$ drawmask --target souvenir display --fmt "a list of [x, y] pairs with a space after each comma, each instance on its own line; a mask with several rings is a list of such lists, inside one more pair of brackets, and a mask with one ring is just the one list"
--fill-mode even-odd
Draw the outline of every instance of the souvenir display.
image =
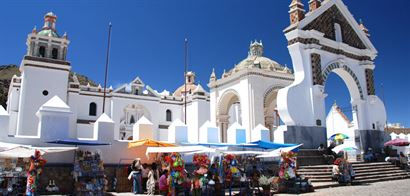
[[42, 170], [47, 161], [46, 160], [42, 158], [40, 151], [36, 150], [34, 156], [31, 156], [30, 159], [30, 164], [29, 168], [27, 172], [27, 178], [26, 195], [34, 195], [37, 193], [39, 184], [39, 179], [42, 172]]
[[21, 195], [25, 194], [26, 190], [26, 181], [27, 177], [26, 166], [28, 169], [28, 159], [24, 160], [23, 158], [19, 158], [17, 159], [0, 159], [0, 195], [16, 195], [20, 194]]
[[164, 159], [166, 163], [169, 167], [171, 172], [170, 174], [169, 181], [169, 187], [170, 193], [174, 192], [177, 189], [181, 188], [182, 185], [185, 181], [186, 175], [185, 164], [179, 153], [173, 153], [170, 155], [165, 155]]
[[236, 155], [228, 154], [226, 155], [225, 156], [223, 162], [225, 173], [225, 179], [229, 181], [230, 181], [235, 177], [240, 177], [240, 171], [238, 168], [238, 161], [235, 156]]
[[99, 153], [92, 153], [88, 151], [76, 151], [75, 158], [73, 176], [75, 180], [75, 189], [76, 195], [82, 196], [86, 196], [90, 195], [95, 196], [103, 196], [105, 188], [105, 177], [104, 172], [103, 161], [102, 161]]
[[288, 180], [296, 177], [296, 153], [295, 153], [291, 151], [289, 152], [283, 152], [281, 155], [280, 169], [279, 173], [279, 177], [284, 180]]
[[193, 158], [193, 163], [196, 167], [198, 169], [194, 172], [201, 175], [207, 174], [206, 173], [208, 172], [208, 168], [210, 163], [210, 160], [206, 154], [195, 154]]

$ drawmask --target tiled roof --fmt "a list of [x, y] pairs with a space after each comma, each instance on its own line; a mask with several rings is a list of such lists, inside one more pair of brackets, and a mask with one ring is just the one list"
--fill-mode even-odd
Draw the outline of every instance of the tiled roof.
[[390, 134], [392, 133], [399, 134], [403, 133], [404, 134], [410, 134], [410, 128], [395, 128], [389, 127], [384, 129], [386, 130], [385, 131]]

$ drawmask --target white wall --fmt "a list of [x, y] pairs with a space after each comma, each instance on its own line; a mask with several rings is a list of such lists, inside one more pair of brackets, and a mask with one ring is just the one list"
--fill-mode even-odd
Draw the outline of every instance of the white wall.
[[[65, 71], [53, 69], [41, 68], [29, 66], [24, 66], [22, 76], [22, 81], [20, 97], [20, 104], [18, 120], [18, 125], [17, 134], [20, 135], [34, 136], [37, 135], [37, 131], [38, 119], [35, 114], [40, 107], [42, 105], [47, 101], [56, 95], [66, 102], [67, 96], [68, 72], [69, 71]], [[48, 96], [44, 96], [42, 92], [45, 90], [49, 91], [48, 92]]]

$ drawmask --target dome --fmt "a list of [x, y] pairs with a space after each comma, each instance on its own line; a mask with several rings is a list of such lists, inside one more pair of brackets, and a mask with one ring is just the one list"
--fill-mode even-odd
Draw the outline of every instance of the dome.
[[248, 57], [243, 60], [233, 68], [230, 72], [230, 73], [239, 71], [244, 69], [253, 68], [258, 68], [269, 71], [282, 71], [288, 73], [291, 71], [287, 69], [286, 68], [275, 61], [263, 56], [263, 45], [261, 41], [260, 42], [254, 41], [256, 42], [251, 42], [249, 49]]
[[41, 30], [39, 33], [38, 31], [38, 35], [52, 37], [59, 37], [59, 35], [51, 29], [45, 29]]
[[175, 96], [180, 97], [185, 95], [185, 92], [189, 92], [188, 93], [188, 94], [192, 94], [197, 87], [197, 85], [195, 83], [195, 73], [190, 71], [189, 70], [186, 74], [186, 91], [185, 90], [185, 84], [181, 85], [173, 94], [173, 96]]
[[[173, 94], [173, 96], [175, 96], [179, 97], [184, 96], [185, 92], [185, 85], [183, 85], [179, 87]], [[193, 84], [187, 84], [186, 87], [186, 89], [188, 93], [187, 95], [188, 95], [194, 92], [194, 91], [197, 87], [197, 85]]]
[[243, 60], [238, 64], [236, 65], [234, 69], [238, 71], [239, 70], [240, 70], [252, 67], [259, 68], [266, 70], [272, 70], [279, 69], [283, 69], [281, 65], [277, 63], [277, 62], [265, 57], [261, 56], [248, 56], [247, 58]]

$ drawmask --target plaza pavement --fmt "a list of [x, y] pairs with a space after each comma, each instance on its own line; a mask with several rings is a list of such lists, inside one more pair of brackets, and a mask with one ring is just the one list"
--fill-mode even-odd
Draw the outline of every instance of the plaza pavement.
[[[410, 195], [410, 179], [405, 179], [403, 180], [399, 180], [380, 182], [368, 184], [351, 186], [345, 186], [337, 187], [333, 188], [319, 189], [312, 193], [302, 194], [300, 195], [307, 196], [403, 196]], [[276, 194], [282, 196], [289, 196], [293, 194]]]
[[[337, 187], [333, 188], [319, 189], [312, 193], [300, 194], [306, 196], [403, 196], [410, 195], [410, 179], [403, 179], [405, 180], [400, 180], [381, 182], [374, 183], [361, 185], [349, 186], [345, 186]], [[117, 196], [135, 196], [131, 193], [112, 193], [112, 195]], [[281, 196], [290, 196], [296, 194], [274, 194]]]

